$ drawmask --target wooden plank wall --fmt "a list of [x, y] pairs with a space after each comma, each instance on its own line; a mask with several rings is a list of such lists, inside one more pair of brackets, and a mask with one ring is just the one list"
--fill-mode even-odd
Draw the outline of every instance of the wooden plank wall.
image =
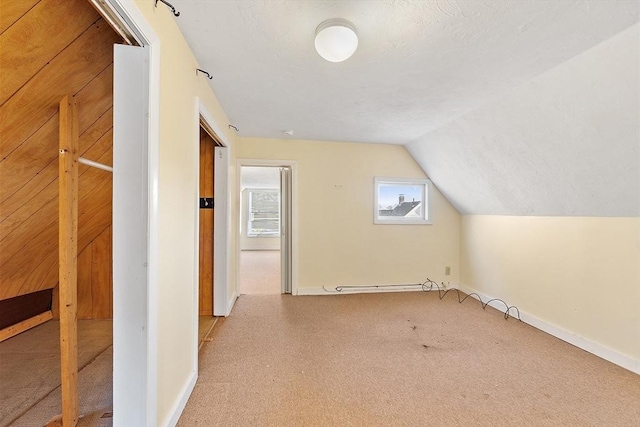
[[[213, 273], [214, 269], [213, 260], [214, 209], [200, 209], [199, 227], [200, 231], [199, 242], [200, 249], [199, 256], [199, 314], [203, 316], [213, 316]], [[214, 150], [215, 142], [201, 127], [200, 134], [200, 197], [214, 197]]]
[[112, 236], [110, 225], [79, 253], [78, 262], [78, 318], [83, 319], [112, 319], [112, 269], [104, 267], [112, 265]]
[[[79, 111], [80, 155], [105, 164], [112, 164], [113, 44], [122, 41], [86, 0], [12, 0], [0, 2], [0, 132], [0, 283], [0, 300], [56, 287], [58, 278], [58, 103], [65, 94], [74, 94]], [[80, 165], [79, 174], [79, 226], [78, 249], [80, 255], [78, 271], [79, 277], [87, 277], [78, 292], [83, 296], [80, 318], [111, 318], [111, 238], [112, 178], [110, 173]]]

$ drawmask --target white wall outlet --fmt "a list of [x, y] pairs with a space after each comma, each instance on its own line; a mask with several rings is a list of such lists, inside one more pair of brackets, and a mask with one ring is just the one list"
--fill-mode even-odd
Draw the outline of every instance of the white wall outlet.
[[450, 275], [451, 273], [451, 268], [448, 266], [446, 266], [445, 269], [445, 275]]

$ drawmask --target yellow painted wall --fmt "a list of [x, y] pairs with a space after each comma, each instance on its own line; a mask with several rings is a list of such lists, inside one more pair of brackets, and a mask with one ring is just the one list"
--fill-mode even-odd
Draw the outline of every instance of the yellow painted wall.
[[463, 216], [461, 232], [461, 283], [492, 297], [498, 297], [541, 320], [640, 361], [640, 218], [554, 217], [467, 216]]
[[[299, 288], [319, 288], [323, 286], [419, 283], [429, 278], [454, 282], [458, 280], [459, 264], [459, 237], [460, 215], [437, 190], [433, 198], [433, 225], [373, 225], [374, 177], [425, 178], [424, 173], [403, 146], [394, 145], [244, 138], [238, 138], [237, 158], [253, 159], [296, 160], [298, 169], [299, 271]], [[444, 276], [445, 265], [453, 270], [450, 276]]]
[[[198, 283], [194, 273], [195, 259], [195, 241], [197, 185], [199, 166], [196, 162], [196, 152], [199, 148], [199, 136], [196, 124], [198, 116], [197, 97], [201, 98], [207, 109], [231, 142], [235, 141], [235, 134], [227, 131], [228, 120], [205, 77], [196, 75], [195, 69], [199, 67], [168, 9], [162, 5], [155, 9], [153, 1], [136, 0], [136, 4], [160, 38], [160, 122], [159, 173], [159, 227], [158, 324], [158, 370], [157, 374], [158, 400], [158, 425], [166, 425], [182, 394], [190, 375], [196, 368], [193, 363], [194, 355], [194, 335], [193, 324], [197, 311], [194, 306], [194, 298]], [[229, 280], [235, 284], [235, 269], [232, 265]], [[232, 247], [235, 251], [235, 234], [230, 232]], [[234, 147], [230, 146], [233, 166]], [[235, 189], [235, 182], [231, 179], [231, 189]], [[232, 169], [230, 177], [236, 176]]]

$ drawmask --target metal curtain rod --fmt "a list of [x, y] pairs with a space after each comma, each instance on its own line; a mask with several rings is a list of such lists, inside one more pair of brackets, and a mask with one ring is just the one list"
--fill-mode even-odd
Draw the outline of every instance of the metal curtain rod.
[[113, 173], [113, 167], [93, 161], [79, 156], [78, 161], [79, 163], [83, 164]]

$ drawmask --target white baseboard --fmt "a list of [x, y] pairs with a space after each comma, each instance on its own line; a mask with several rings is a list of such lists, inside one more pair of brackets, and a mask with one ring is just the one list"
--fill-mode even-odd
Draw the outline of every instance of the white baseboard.
[[238, 295], [237, 291], [234, 291], [234, 292], [228, 303], [226, 312], [225, 317], [227, 317], [229, 316], [238, 297]]
[[[608, 361], [637, 374], [640, 374], [640, 360], [632, 358], [572, 332], [550, 323], [524, 311], [520, 311], [520, 317], [522, 321], [538, 329], [597, 356]], [[487, 301], [493, 298], [467, 286], [461, 285], [452, 286], [467, 294], [476, 293], [482, 297], [483, 301]], [[494, 301], [488, 305], [504, 313], [506, 307], [498, 301]], [[513, 309], [509, 315], [515, 316], [515, 312]]]
[[171, 416], [168, 423], [164, 425], [170, 427], [175, 427], [177, 424], [181, 415], [185, 408], [189, 398], [195, 386], [197, 379], [197, 372], [195, 369], [191, 374], [181, 393], [180, 398], [176, 403], [170, 412]]
[[336, 291], [335, 288], [298, 288], [296, 294], [298, 296], [321, 295], [337, 295], [350, 294], [373, 293], [402, 292], [422, 292], [423, 290], [421, 285], [405, 285], [407, 287], [395, 285], [376, 285], [374, 286], [360, 286], [356, 288], [352, 287], [340, 291]]

